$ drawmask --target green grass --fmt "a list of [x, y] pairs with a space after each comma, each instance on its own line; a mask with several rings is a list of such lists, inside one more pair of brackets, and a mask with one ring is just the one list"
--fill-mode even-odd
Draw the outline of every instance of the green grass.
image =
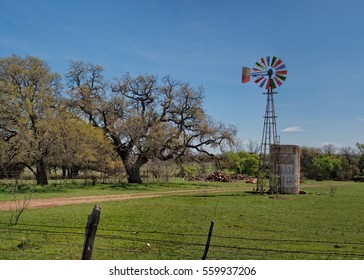
[[[8, 201], [14, 199], [14, 190], [16, 190], [16, 198], [21, 199], [27, 197], [31, 194], [33, 199], [44, 198], [70, 197], [75, 196], [83, 196], [106, 195], [123, 194], [143, 192], [157, 192], [179, 190], [189, 190], [205, 188], [216, 188], [233, 186], [238, 185], [246, 185], [239, 183], [230, 184], [215, 182], [190, 182], [179, 179], [175, 179], [168, 182], [155, 182], [140, 184], [116, 183], [91, 185], [91, 183], [83, 180], [72, 183], [51, 183], [47, 186], [39, 186], [31, 184], [23, 184], [17, 185], [13, 184], [0, 184], [0, 201]], [[246, 186], [250, 188], [251, 184]]]
[[[101, 217], [93, 255], [93, 259], [201, 259], [211, 219], [215, 222], [210, 250], [208, 255], [208, 259], [364, 259], [364, 207], [364, 184], [348, 182], [317, 182], [309, 181], [300, 186], [308, 193], [304, 195], [287, 195], [281, 196], [259, 195], [251, 193], [252, 185], [246, 185], [246, 191], [237, 193], [206, 194], [163, 197], [124, 201], [101, 202]], [[82, 252], [84, 229], [88, 215], [92, 210], [94, 204], [84, 204], [43, 209], [27, 209], [21, 217], [18, 225], [10, 226], [8, 222], [11, 212], [7, 211], [0, 212], [0, 259], [79, 259]], [[97, 185], [94, 189], [90, 187], [68, 187], [60, 194], [67, 195], [83, 195], [149, 191], [159, 191], [183, 188], [183, 189], [232, 187], [241, 183], [193, 183], [171, 182], [129, 186]], [[61, 195], [56, 192], [36, 193], [41, 196], [50, 197]], [[0, 197], [4, 201], [7, 193], [3, 192]]]

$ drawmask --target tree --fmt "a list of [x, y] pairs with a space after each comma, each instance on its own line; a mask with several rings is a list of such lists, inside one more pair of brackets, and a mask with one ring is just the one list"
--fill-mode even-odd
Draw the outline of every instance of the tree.
[[23, 170], [24, 169], [24, 165], [14, 162], [14, 158], [18, 155], [19, 149], [15, 140], [16, 139], [10, 139], [7, 141], [2, 140], [4, 139], [0, 139], [0, 179], [7, 178], [17, 178]]
[[24, 163], [36, 176], [37, 184], [44, 185], [48, 184], [46, 170], [46, 164], [45, 160], [50, 148], [51, 143], [54, 139], [48, 132], [51, 117], [54, 116], [54, 110], [59, 106], [59, 95], [61, 87], [59, 74], [51, 73], [46, 63], [38, 58], [29, 56], [23, 59], [14, 55], [14, 56], [0, 59], [0, 91], [1, 95], [0, 110], [0, 138], [4, 141], [10, 143], [10, 140], [17, 144], [11, 148], [16, 150], [17, 157], [23, 155]]
[[110, 138], [118, 155], [123, 162], [130, 183], [141, 183], [140, 169], [149, 159], [156, 158], [166, 160], [183, 156], [186, 152], [191, 150], [212, 155], [212, 149], [222, 148], [224, 144], [233, 142], [236, 133], [235, 129], [213, 121], [206, 114], [202, 108], [203, 92], [202, 88], [193, 88], [187, 83], [178, 82], [167, 76], [160, 80], [152, 75], [140, 75], [136, 77], [126, 74], [110, 83], [106, 82], [103, 76], [103, 70], [101, 66], [79, 62], [72, 62], [66, 76], [68, 81], [68, 90], [70, 101], [75, 113], [79, 115], [96, 127], [102, 128], [107, 137]]
[[349, 166], [352, 165], [355, 160], [356, 156], [357, 156], [357, 152], [351, 147], [349, 146], [345, 146], [347, 147], [342, 147], [339, 152], [339, 154], [343, 156], [347, 162], [347, 163]]
[[361, 173], [364, 173], [364, 144], [358, 143], [356, 143], [356, 146], [360, 154], [359, 159], [358, 166]]
[[341, 157], [342, 174], [339, 174], [340, 179], [350, 179], [352, 178], [360, 172], [358, 165], [358, 160], [359, 160], [357, 151], [353, 148], [349, 146], [345, 147], [340, 148], [339, 154]]
[[340, 159], [328, 154], [320, 154], [320, 155], [316, 157], [313, 161], [313, 165], [316, 170], [317, 174], [315, 175], [322, 175], [324, 179], [333, 179], [335, 176], [335, 172], [337, 173], [341, 165]]
[[245, 145], [246, 146], [246, 150], [250, 153], [258, 154], [260, 150], [260, 146], [259, 143], [253, 140], [249, 139]]
[[62, 87], [59, 75], [51, 73], [46, 63], [35, 57], [21, 58], [17, 56], [0, 59], [0, 149], [2, 153], [0, 157], [0, 167], [5, 175], [10, 174], [8, 169], [13, 168], [17, 170], [26, 166], [35, 176], [38, 185], [48, 185], [47, 173], [50, 167], [66, 167], [77, 166], [81, 168], [94, 168], [99, 169], [107, 165], [107, 161], [113, 152], [108, 141], [101, 130], [94, 127], [68, 113], [63, 100], [60, 95]]
[[307, 147], [303, 146], [301, 149], [300, 163], [301, 169], [301, 174], [306, 178], [310, 179], [314, 179], [317, 174], [317, 171], [314, 166], [313, 163], [316, 157], [317, 157], [321, 154], [321, 150], [318, 148], [311, 147]]
[[322, 151], [326, 154], [331, 155], [336, 154], [336, 153], [338, 149], [334, 144], [327, 144], [322, 147]]
[[53, 121], [50, 133], [54, 135], [56, 139], [53, 143], [47, 158], [47, 165], [49, 166], [61, 168], [64, 176], [73, 177], [74, 170], [95, 170], [104, 172], [112, 168], [110, 165], [113, 161], [114, 153], [111, 143], [106, 138], [102, 130], [93, 126], [78, 118], [77, 118], [64, 111], [60, 117]]
[[230, 152], [226, 153], [226, 158], [228, 167], [230, 170], [234, 170], [237, 174], [245, 174], [251, 176], [255, 176], [257, 173], [259, 165], [259, 157], [258, 155], [254, 153], [250, 153], [243, 151], [239, 152]]

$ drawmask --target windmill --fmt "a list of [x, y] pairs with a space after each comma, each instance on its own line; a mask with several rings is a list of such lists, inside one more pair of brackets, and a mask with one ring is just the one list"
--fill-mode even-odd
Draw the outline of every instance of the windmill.
[[260, 58], [260, 60], [255, 63], [255, 67], [251, 69], [247, 67], [243, 67], [242, 72], [242, 83], [246, 83], [249, 82], [251, 77], [254, 79], [254, 83], [267, 90], [264, 94], [267, 96], [266, 106], [264, 120], [263, 130], [260, 148], [260, 161], [257, 184], [257, 191], [263, 192], [267, 186], [267, 179], [268, 181], [270, 190], [278, 192], [279, 185], [279, 181], [277, 177], [280, 170], [276, 170], [279, 165], [278, 158], [270, 157], [269, 149], [271, 145], [276, 145], [279, 147], [280, 143], [280, 139], [277, 133], [276, 122], [277, 115], [275, 115], [274, 100], [273, 95], [279, 93], [272, 91], [278, 87], [276, 86], [281, 86], [286, 79], [287, 71], [286, 66], [283, 61], [275, 56], [271, 57], [266, 55], [266, 58]]

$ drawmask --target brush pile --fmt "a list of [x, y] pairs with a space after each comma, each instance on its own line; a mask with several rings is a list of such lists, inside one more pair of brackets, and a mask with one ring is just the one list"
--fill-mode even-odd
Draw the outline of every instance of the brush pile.
[[212, 173], [206, 177], [199, 176], [192, 179], [195, 181], [199, 181], [218, 182], [234, 182], [239, 181], [246, 180], [246, 183], [256, 183], [256, 178], [248, 176], [249, 175], [241, 174], [229, 175], [225, 173], [217, 171]]
[[228, 175], [224, 173], [220, 172], [213, 172], [213, 173], [206, 177], [205, 181], [214, 182], [234, 182], [234, 179], [233, 179]]

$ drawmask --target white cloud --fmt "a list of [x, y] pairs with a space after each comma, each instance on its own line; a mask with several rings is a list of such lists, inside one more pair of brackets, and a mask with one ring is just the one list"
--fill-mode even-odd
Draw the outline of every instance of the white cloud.
[[290, 126], [292, 127], [288, 127], [280, 131], [283, 132], [300, 132], [305, 130], [298, 126]]

